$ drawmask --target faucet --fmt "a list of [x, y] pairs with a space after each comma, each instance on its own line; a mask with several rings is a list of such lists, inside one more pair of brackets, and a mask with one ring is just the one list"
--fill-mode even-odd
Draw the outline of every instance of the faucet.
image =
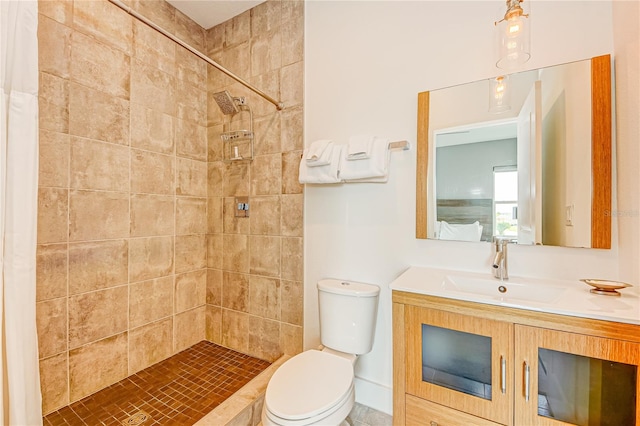
[[495, 254], [492, 266], [493, 270], [494, 277], [501, 280], [507, 280], [508, 278], [507, 250], [507, 245], [511, 240], [507, 238], [494, 237], [495, 250]]

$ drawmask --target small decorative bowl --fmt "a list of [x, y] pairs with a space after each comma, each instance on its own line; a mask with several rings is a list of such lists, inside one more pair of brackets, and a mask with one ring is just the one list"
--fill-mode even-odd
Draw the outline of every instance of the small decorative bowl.
[[616, 281], [597, 279], [582, 279], [580, 280], [593, 287], [590, 292], [595, 294], [611, 296], [619, 296], [622, 294], [616, 290], [628, 287], [632, 287], [632, 285], [627, 283]]

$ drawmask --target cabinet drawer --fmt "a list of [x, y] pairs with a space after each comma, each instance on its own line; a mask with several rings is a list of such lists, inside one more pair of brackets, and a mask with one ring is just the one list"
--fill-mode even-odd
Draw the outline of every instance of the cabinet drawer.
[[464, 413], [408, 394], [406, 396], [406, 424], [414, 426], [500, 426], [500, 424]]

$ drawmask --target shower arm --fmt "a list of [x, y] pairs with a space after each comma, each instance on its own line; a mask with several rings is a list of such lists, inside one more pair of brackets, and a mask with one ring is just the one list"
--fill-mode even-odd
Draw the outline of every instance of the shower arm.
[[276, 106], [277, 110], [281, 110], [284, 108], [284, 104], [280, 101], [276, 100], [259, 89], [258, 89], [222, 66], [205, 55], [156, 24], [134, 10], [119, 0], [108, 0], [110, 2], [134, 17], [162, 34], [202, 59], [226, 75], [244, 86], [257, 94], [269, 102]]

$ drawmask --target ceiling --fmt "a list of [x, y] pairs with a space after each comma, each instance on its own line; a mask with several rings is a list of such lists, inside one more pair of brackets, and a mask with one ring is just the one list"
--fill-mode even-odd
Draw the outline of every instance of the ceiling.
[[265, 0], [166, 0], [172, 5], [185, 14], [205, 29], [208, 29], [217, 25], [250, 9], [263, 2]]

